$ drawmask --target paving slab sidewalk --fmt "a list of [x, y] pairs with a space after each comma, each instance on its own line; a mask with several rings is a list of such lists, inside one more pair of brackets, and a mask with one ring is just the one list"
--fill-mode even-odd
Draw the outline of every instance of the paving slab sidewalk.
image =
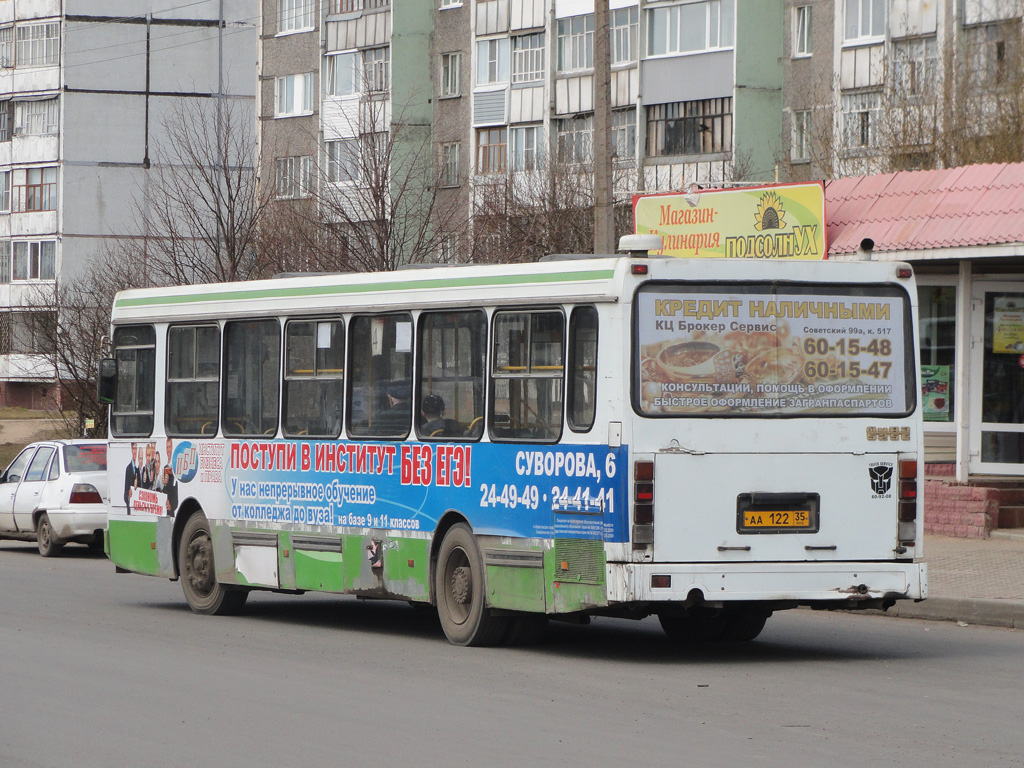
[[925, 535], [924, 558], [928, 565], [929, 599], [919, 603], [901, 601], [887, 611], [887, 615], [912, 618], [955, 621], [971, 624], [1024, 628], [1024, 530], [997, 530], [990, 539], [967, 539]]

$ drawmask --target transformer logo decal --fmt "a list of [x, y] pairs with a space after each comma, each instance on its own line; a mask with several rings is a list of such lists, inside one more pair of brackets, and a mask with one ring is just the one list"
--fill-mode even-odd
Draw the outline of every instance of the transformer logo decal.
[[893, 464], [889, 463], [877, 463], [869, 466], [869, 476], [872, 489], [875, 498], [889, 498], [893, 471]]

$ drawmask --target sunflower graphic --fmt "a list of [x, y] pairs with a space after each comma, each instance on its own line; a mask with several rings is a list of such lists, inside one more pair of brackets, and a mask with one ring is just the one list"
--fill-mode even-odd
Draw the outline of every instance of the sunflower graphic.
[[782, 229], [786, 228], [785, 214], [780, 197], [774, 191], [767, 191], [760, 198], [755, 215], [755, 230], [760, 231], [775, 229]]

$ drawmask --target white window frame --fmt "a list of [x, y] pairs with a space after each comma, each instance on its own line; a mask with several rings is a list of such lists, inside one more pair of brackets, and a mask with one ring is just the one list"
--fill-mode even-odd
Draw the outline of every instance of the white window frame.
[[637, 131], [636, 126], [637, 111], [635, 107], [615, 110], [611, 114], [611, 149], [613, 158], [619, 161], [635, 162], [637, 149], [636, 144]]
[[310, 197], [313, 187], [313, 160], [312, 156], [291, 157], [277, 158], [275, 162], [276, 181], [275, 186], [276, 197], [280, 199], [294, 199]]
[[316, 0], [278, 0], [278, 35], [310, 31], [315, 28]]
[[440, 9], [453, 8], [460, 8], [463, 4], [462, 0], [441, 0], [440, 5]]
[[37, 281], [50, 282], [56, 280], [56, 240], [13, 240], [12, 245], [11, 274], [11, 282]]
[[0, 171], [0, 213], [11, 213], [12, 170]]
[[539, 170], [543, 162], [544, 148], [544, 138], [543, 125], [530, 125], [528, 126], [513, 126], [510, 130], [511, 137], [510, 170], [517, 172]]
[[647, 54], [649, 58], [730, 49], [734, 47], [734, 29], [735, 9], [734, 0], [706, 0], [702, 2], [650, 7], [647, 12], [648, 30], [648, 43]]
[[462, 55], [460, 51], [441, 54], [441, 73], [440, 94], [442, 98], [451, 98], [461, 96], [461, 68]]
[[886, 26], [886, 10], [887, 0], [844, 0], [845, 4], [844, 15], [843, 39], [845, 43], [860, 43], [876, 41], [884, 39]]
[[628, 64], [636, 61], [638, 53], [638, 42], [639, 10], [637, 6], [614, 9], [610, 11], [611, 51], [611, 62], [612, 66]]
[[462, 149], [462, 142], [452, 142], [441, 145], [441, 166], [440, 187], [458, 187], [461, 181]]
[[362, 50], [362, 77], [361, 90], [366, 93], [383, 93], [390, 90], [390, 46], [371, 48]]
[[941, 68], [937, 36], [931, 36], [893, 40], [891, 60], [893, 71], [891, 86], [895, 92], [905, 96], [920, 96], [931, 88], [936, 89], [940, 87]]
[[594, 62], [594, 42], [595, 26], [594, 13], [557, 19], [557, 68], [559, 72], [571, 72], [592, 69]]
[[11, 68], [15, 67], [14, 25], [9, 26], [0, 27], [0, 68]]
[[518, 36], [511, 37], [512, 83], [522, 83], [542, 81], [545, 73], [545, 33], [541, 31]]
[[343, 98], [359, 95], [361, 88], [361, 74], [360, 55], [358, 51], [349, 51], [326, 54], [325, 59], [325, 95], [336, 98]]
[[510, 41], [508, 37], [501, 37], [478, 40], [476, 45], [477, 59], [477, 85], [481, 86], [505, 84], [509, 82], [510, 63], [509, 59]]
[[793, 51], [792, 58], [803, 58], [810, 57], [813, 52], [812, 26], [813, 18], [813, 10], [811, 5], [802, 5], [793, 8]]
[[579, 117], [561, 119], [555, 120], [556, 140], [556, 156], [559, 163], [565, 165], [588, 164], [593, 162], [593, 114]]
[[280, 76], [275, 79], [275, 118], [284, 118], [296, 116], [313, 114], [316, 101], [314, 73], [300, 73], [295, 75]]
[[59, 99], [55, 97], [50, 99], [27, 101], [14, 101], [14, 136], [37, 136], [56, 135], [59, 131]]
[[877, 91], [860, 91], [852, 93], [844, 93], [841, 98], [842, 108], [843, 140], [845, 148], [851, 150], [860, 150], [874, 148], [878, 142], [877, 127], [881, 114], [881, 94]]
[[328, 182], [337, 184], [358, 183], [362, 177], [360, 143], [358, 137], [333, 139], [325, 141], [326, 170], [326, 178]]
[[60, 21], [51, 21], [39, 23], [16, 25], [15, 66], [21, 68], [57, 66], [60, 62]]
[[792, 111], [791, 156], [791, 163], [805, 163], [810, 162], [810, 139], [813, 126], [813, 117], [812, 110], [796, 110]]

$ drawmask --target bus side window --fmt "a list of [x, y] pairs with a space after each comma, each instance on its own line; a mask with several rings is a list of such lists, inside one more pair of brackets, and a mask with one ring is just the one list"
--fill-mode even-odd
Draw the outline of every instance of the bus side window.
[[421, 439], [446, 440], [479, 439], [483, 432], [484, 396], [484, 372], [486, 361], [487, 319], [482, 311], [471, 311], [421, 314], [418, 325], [419, 337], [417, 407], [416, 432]]
[[598, 332], [598, 316], [596, 308], [588, 306], [574, 308], [570, 317], [569, 340], [569, 378], [567, 388], [567, 418], [570, 428], [577, 432], [585, 432], [590, 430], [594, 423], [596, 407]]
[[348, 377], [347, 432], [351, 437], [380, 437], [405, 438], [410, 432], [412, 421], [412, 317], [408, 312], [374, 316], [354, 316], [350, 322]]
[[289, 321], [285, 331], [285, 354], [283, 431], [286, 436], [303, 438], [324, 437], [336, 438], [340, 433], [343, 401], [344, 345], [344, 323], [340, 320]]
[[177, 326], [169, 328], [167, 339], [167, 375], [165, 413], [165, 425], [169, 436], [212, 436], [216, 435], [219, 401], [220, 361], [220, 329], [215, 325]]
[[493, 397], [490, 402], [490, 430], [494, 440], [557, 442], [561, 435], [564, 380], [564, 317], [560, 311], [528, 311], [524, 312], [498, 312], [494, 314], [491, 371]]
[[280, 326], [277, 320], [228, 322], [225, 326], [224, 381], [224, 404], [222, 420], [222, 429], [225, 436], [273, 436], [277, 433], [280, 383]]
[[156, 336], [152, 325], [122, 326], [116, 328], [113, 335], [113, 355], [117, 362], [117, 379], [116, 392], [111, 409], [111, 434], [117, 436], [147, 436], [152, 433], [154, 424]]

